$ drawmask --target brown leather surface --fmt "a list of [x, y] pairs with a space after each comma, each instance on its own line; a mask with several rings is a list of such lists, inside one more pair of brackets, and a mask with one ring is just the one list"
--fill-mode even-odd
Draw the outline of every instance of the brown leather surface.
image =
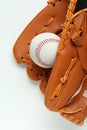
[[60, 27], [60, 25], [64, 22], [67, 10], [68, 4], [69, 3], [65, 1], [67, 0], [58, 1], [60, 0], [58, 0], [55, 5], [54, 7], [52, 4], [48, 4], [32, 21], [27, 26], [21, 34], [17, 40], [15, 44], [13, 49], [14, 55], [18, 63], [22, 63], [25, 61], [22, 59], [29, 60], [29, 45], [33, 37], [42, 32], [49, 32], [58, 33], [58, 30], [62, 29]]
[[[81, 65], [87, 75], [86, 61], [87, 57], [86, 50], [87, 52], [87, 42], [86, 44], [87, 36], [87, 9], [84, 9], [82, 10], [72, 17], [71, 22], [74, 25], [72, 31], [71, 29], [72, 34], [71, 32], [71, 37], [73, 42], [76, 47], [77, 51], [81, 64]], [[87, 76], [85, 76], [85, 77], [82, 81], [82, 87], [79, 93], [75, 96], [74, 96], [70, 102], [70, 103], [60, 110], [61, 115], [70, 121], [78, 125], [83, 125], [85, 119], [87, 118]], [[84, 94], [85, 92], [86, 94]], [[70, 24], [69, 25], [70, 27]]]
[[[64, 49], [61, 50], [58, 54], [48, 82], [45, 94], [45, 104], [49, 110], [50, 109], [52, 111], [59, 111], [63, 117], [67, 118], [69, 120], [78, 125], [82, 125], [84, 121], [87, 116], [87, 97], [84, 97], [83, 94], [86, 90], [87, 92], [87, 78], [84, 77], [86, 76], [87, 72], [83, 65], [84, 61], [86, 64], [86, 39], [87, 35], [86, 31], [87, 29], [83, 26], [84, 24], [86, 28], [86, 17], [87, 9], [84, 9], [73, 15], [69, 23], [68, 22], [66, 37], [67, 37], [65, 41], [64, 42]], [[83, 81], [82, 89], [74, 98], [73, 96], [81, 84], [82, 83]], [[73, 59], [71, 58], [76, 59], [75, 63], [69, 61]], [[83, 83], [84, 78], [86, 78], [85, 79]], [[84, 19], [85, 17], [85, 21]], [[80, 56], [81, 54], [81, 58]], [[85, 60], [84, 58], [85, 56]], [[72, 64], [72, 68], [71, 66]], [[85, 53], [82, 53], [83, 52]]]
[[74, 26], [73, 32], [72, 39], [77, 48], [80, 60], [83, 67], [87, 72], [87, 9], [84, 10], [86, 11], [81, 11], [83, 12], [79, 15], [75, 17], [78, 17], [76, 19], [74, 18], [73, 22], [75, 23], [75, 28]]
[[69, 120], [78, 125], [83, 125], [84, 121], [87, 116], [87, 98], [83, 95], [86, 90], [87, 92], [87, 76], [83, 81], [81, 90], [80, 91], [77, 95], [73, 97], [73, 98], [68, 105], [67, 104], [65, 108], [64, 106], [64, 108], [60, 110], [62, 116]]
[[[53, 111], [57, 111], [61, 108], [65, 106], [69, 100], [79, 87], [82, 80], [86, 73], [85, 72], [83, 69], [79, 60], [78, 54], [76, 48], [73, 44], [71, 40], [65, 40], [64, 45], [64, 50], [61, 50], [59, 55], [58, 55], [54, 64], [54, 66], [51, 73], [47, 86], [45, 96], [45, 104], [47, 107], [48, 108]], [[67, 79], [64, 83], [61, 82], [61, 78], [64, 77], [65, 74], [69, 66], [72, 59], [72, 58], [76, 58], [77, 60], [76, 62], [72, 68], [69, 73], [69, 75]], [[61, 90], [59, 93], [57, 90], [58, 85], [60, 85], [61, 83]]]

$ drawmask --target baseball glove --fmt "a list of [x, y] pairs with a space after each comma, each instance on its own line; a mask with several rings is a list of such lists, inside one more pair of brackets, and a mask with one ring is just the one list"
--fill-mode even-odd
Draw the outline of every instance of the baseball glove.
[[[16, 59], [19, 64], [26, 63], [27, 63], [27, 72], [29, 77], [33, 80], [38, 80], [42, 79], [40, 86], [40, 88], [43, 94], [45, 94], [45, 104], [50, 111], [55, 111], [60, 112], [62, 116], [75, 123], [80, 125], [84, 123], [83, 122], [87, 115], [87, 78], [85, 78], [87, 70], [86, 57], [87, 57], [86, 50], [87, 47], [86, 42], [86, 29], [87, 31], [86, 24], [86, 19], [87, 11], [86, 9], [79, 12], [74, 15], [73, 14], [75, 10], [75, 12], [82, 8], [83, 7], [80, 8], [79, 4], [76, 5], [77, 0], [72, 1], [68, 0], [49, 0], [47, 6], [31, 21], [21, 34], [17, 40], [13, 48], [13, 52]], [[59, 45], [56, 60], [53, 69], [45, 69], [38, 66], [33, 62], [29, 56], [29, 46], [31, 41], [34, 36], [40, 33], [44, 32], [48, 32], [48, 31], [56, 34], [61, 36], [60, 44]], [[75, 96], [74, 95], [75, 93], [78, 89], [82, 82], [82, 87], [81, 91]], [[66, 19], [65, 21], [65, 17], [66, 15]], [[45, 19], [42, 18], [45, 17]], [[67, 11], [67, 16], [66, 14]]]
[[33, 80], [38, 80], [42, 79], [42, 81], [40, 87], [41, 90], [44, 94], [45, 90], [45, 87], [47, 83], [49, 75], [51, 71], [51, 69], [45, 69], [38, 66], [33, 62], [29, 56], [29, 46], [32, 39], [35, 36], [40, 33], [45, 32], [51, 32], [57, 34], [59, 34], [61, 32], [63, 23], [64, 23], [66, 14], [68, 8], [69, 0], [61, 0], [63, 1], [57, 0], [49, 0], [48, 3], [48, 5], [42, 10], [41, 11], [27, 26], [21, 34], [17, 40], [13, 48], [13, 52], [16, 59], [19, 64], [26, 63], [27, 63], [27, 72], [29, 77]]
[[[84, 121], [87, 116], [87, 78], [84, 77], [86, 77], [87, 69], [86, 67], [87, 61], [86, 62], [87, 57], [86, 51], [87, 45], [86, 41], [87, 39], [87, 15], [87, 9], [82, 10], [77, 13], [73, 15], [69, 12], [72, 6], [70, 5], [66, 17], [65, 25], [63, 30], [61, 36], [60, 44], [58, 50], [58, 54], [56, 58], [56, 60], [49, 79], [48, 82], [45, 95], [45, 104], [48, 108], [49, 109], [53, 111], [59, 111], [61, 114], [63, 116], [69, 120], [79, 125], [82, 125]], [[75, 96], [74, 95], [78, 89], [81, 84], [82, 84], [82, 88], [80, 92]], [[75, 2], [74, 4], [75, 6], [76, 1], [73, 1]], [[72, 4], [74, 3], [71, 1], [73, 3], [69, 3]], [[70, 16], [71, 14], [71, 18]]]

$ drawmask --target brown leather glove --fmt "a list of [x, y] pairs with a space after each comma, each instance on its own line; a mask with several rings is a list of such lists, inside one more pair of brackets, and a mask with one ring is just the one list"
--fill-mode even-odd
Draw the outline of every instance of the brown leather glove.
[[66, 0], [61, 0], [63, 1], [57, 0], [49, 0], [48, 5], [39, 13], [37, 15], [27, 26], [21, 34], [17, 40], [13, 48], [13, 52], [16, 59], [19, 64], [26, 63], [28, 63], [26, 70], [27, 69], [28, 76], [33, 80], [38, 80], [43, 79], [43, 81], [41, 83], [40, 88], [43, 93], [44, 86], [44, 82], [46, 85], [47, 83], [48, 76], [51, 70], [52, 69], [45, 69], [38, 66], [34, 63], [33, 62], [29, 56], [29, 46], [31, 41], [33, 37], [40, 33], [45, 32], [51, 32], [57, 34], [59, 34], [61, 31], [61, 25], [63, 25], [63, 23], [64, 23], [67, 10], [69, 2]]
[[[71, 17], [71, 20], [69, 20], [67, 25], [65, 21], [66, 28], [68, 28], [69, 29], [64, 32], [64, 30], [61, 36], [64, 37], [63, 42], [59, 47], [58, 50], [58, 54], [53, 68], [51, 73], [51, 69], [44, 69], [38, 66], [34, 63], [33, 62], [29, 56], [29, 46], [30, 42], [34, 36], [40, 33], [49, 31], [54, 33], [60, 35], [61, 31], [62, 31], [61, 26], [64, 22], [67, 9], [69, 2], [68, 0], [61, 0], [63, 1], [57, 0], [49, 0], [47, 7], [46, 7], [32, 20], [19, 37], [15, 44], [13, 49], [14, 55], [18, 63], [28, 63], [27, 70], [28, 75], [31, 79], [36, 80], [42, 79], [40, 86], [41, 91], [45, 94], [45, 104], [48, 108], [49, 109], [53, 111], [59, 111], [61, 114], [63, 116], [75, 123], [78, 124], [82, 124], [87, 114], [87, 103], [86, 91], [87, 89], [86, 84], [86, 80], [83, 86], [83, 87], [80, 92], [77, 96], [73, 98], [73, 96], [78, 89], [83, 79], [86, 75], [86, 68], [85, 70], [81, 57], [80, 59], [81, 52], [78, 48], [83, 46], [80, 42], [76, 42], [79, 40], [77, 40], [79, 36], [81, 37], [83, 33], [82, 30], [83, 26], [79, 26], [81, 25], [85, 25], [81, 23], [83, 23], [83, 16], [81, 15], [77, 15], [81, 13], [79, 13], [75, 14], [72, 18], [71, 16], [71, 12], [69, 15], [69, 19]], [[44, 17], [46, 18], [42, 21], [43, 16]], [[85, 55], [87, 53], [83, 54], [83, 58]], [[37, 24], [39, 26], [33, 26]], [[72, 1], [71, 5], [74, 2]], [[61, 10], [63, 11], [61, 13], [60, 9]], [[77, 16], [81, 16], [82, 17], [77, 17]], [[73, 22], [74, 17], [75, 21]], [[68, 19], [67, 17], [66, 15], [66, 19]], [[81, 20], [78, 19], [82, 18], [81, 19]], [[78, 23], [79, 20], [79, 25]]]

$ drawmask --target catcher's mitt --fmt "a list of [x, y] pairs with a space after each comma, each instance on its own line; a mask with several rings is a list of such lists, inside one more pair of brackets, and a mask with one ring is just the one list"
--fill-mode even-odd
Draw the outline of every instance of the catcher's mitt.
[[59, 1], [61, 0], [49, 0], [48, 5], [33, 19], [24, 30], [17, 40], [13, 48], [13, 52], [16, 59], [18, 63], [28, 63], [27, 70], [27, 72], [29, 76], [32, 80], [40, 80], [42, 77], [43, 79], [40, 86], [41, 91], [44, 93], [45, 86], [43, 86], [47, 84], [48, 76], [51, 70], [52, 69], [44, 69], [38, 66], [34, 63], [33, 62], [29, 56], [29, 46], [31, 41], [34, 36], [40, 33], [45, 32], [51, 32], [57, 34], [59, 34], [61, 32], [62, 26], [60, 26], [64, 23], [67, 10], [69, 2], [70, 1], [65, 0]]

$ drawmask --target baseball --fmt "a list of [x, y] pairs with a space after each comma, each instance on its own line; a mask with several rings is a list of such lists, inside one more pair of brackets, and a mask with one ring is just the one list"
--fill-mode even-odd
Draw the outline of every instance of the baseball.
[[60, 37], [55, 34], [48, 32], [44, 33], [42, 33], [38, 35], [33, 38], [30, 44], [29, 50], [30, 52], [30, 56], [34, 63], [41, 67], [46, 68], [52, 68], [53, 65], [56, 57], [56, 53], [59, 43]]

